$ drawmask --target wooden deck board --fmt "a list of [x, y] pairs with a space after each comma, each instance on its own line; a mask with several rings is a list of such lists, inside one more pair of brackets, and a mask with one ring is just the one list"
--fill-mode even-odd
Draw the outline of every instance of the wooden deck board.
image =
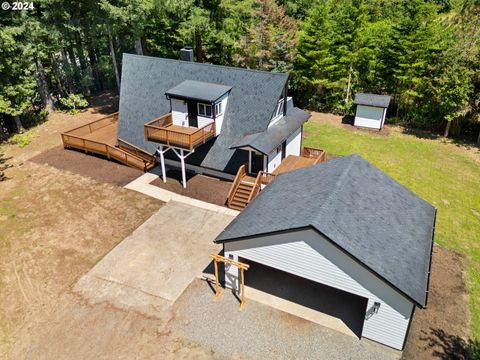
[[111, 146], [115, 146], [117, 138], [117, 131], [118, 123], [117, 122], [110, 124], [99, 129], [93, 131], [92, 133], [82, 136], [85, 139], [99, 142], [107, 144]]
[[282, 173], [293, 171], [301, 168], [311, 166], [316, 163], [316, 158], [309, 158], [301, 156], [290, 155], [281, 162], [281, 163], [271, 174], [278, 175]]

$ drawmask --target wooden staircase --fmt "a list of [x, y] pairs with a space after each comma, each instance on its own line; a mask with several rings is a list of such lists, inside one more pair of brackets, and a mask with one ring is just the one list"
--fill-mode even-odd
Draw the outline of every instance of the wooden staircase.
[[260, 171], [257, 176], [253, 177], [246, 174], [246, 165], [241, 165], [227, 197], [227, 207], [240, 211], [244, 209], [256, 196], [260, 192], [262, 184], [266, 185], [273, 180], [274, 176]]
[[[251, 195], [254, 190], [254, 183], [244, 179], [249, 178], [245, 176], [239, 183], [234, 192], [232, 199], [228, 205], [231, 208], [237, 210], [243, 210], [250, 201]], [[255, 178], [254, 179], [255, 182]]]

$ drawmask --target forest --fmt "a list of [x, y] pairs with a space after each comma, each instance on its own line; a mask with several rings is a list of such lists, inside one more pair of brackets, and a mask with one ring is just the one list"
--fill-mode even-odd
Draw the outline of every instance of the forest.
[[121, 86], [122, 53], [178, 58], [180, 47], [193, 46], [196, 61], [270, 71], [290, 72], [290, 89], [298, 105], [306, 109], [352, 115], [354, 94], [360, 91], [392, 95], [388, 116], [389, 121], [447, 136], [461, 137], [480, 142], [480, 0], [157, 0], [36, 0], [30, 8], [20, 11], [0, 10], [0, 138], [5, 139], [14, 133], [44, 120], [53, 109], [72, 111], [87, 106], [89, 97], [104, 90], [118, 91]]

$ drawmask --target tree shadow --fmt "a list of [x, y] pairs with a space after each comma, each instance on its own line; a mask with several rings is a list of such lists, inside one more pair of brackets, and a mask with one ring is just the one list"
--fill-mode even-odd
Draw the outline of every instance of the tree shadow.
[[418, 138], [424, 139], [433, 140], [441, 138], [441, 136], [439, 133], [435, 133], [431, 131], [409, 127], [403, 127], [402, 130], [403, 133], [408, 135], [412, 135]]
[[435, 329], [431, 328], [430, 334], [420, 339], [428, 342], [428, 346], [433, 349], [432, 353], [432, 357], [447, 360], [453, 359], [464, 360], [480, 360], [480, 345], [479, 341], [470, 339], [466, 340], [463, 338], [456, 335], [448, 334], [443, 329]]
[[342, 117], [341, 123], [347, 125], [354, 125], [354, 118], [356, 118], [352, 115], [346, 115]]

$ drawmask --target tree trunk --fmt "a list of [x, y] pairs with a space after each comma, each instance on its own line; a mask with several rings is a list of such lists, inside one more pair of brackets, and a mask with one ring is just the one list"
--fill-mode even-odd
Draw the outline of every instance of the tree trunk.
[[43, 66], [39, 57], [37, 55], [36, 59], [36, 63], [37, 75], [36, 80], [40, 95], [42, 103], [45, 109], [50, 113], [52, 112], [53, 108], [53, 102], [48, 88], [48, 84], [46, 78]]
[[94, 48], [91, 44], [89, 44], [88, 49], [88, 56], [94, 79], [95, 89], [97, 91], [102, 90], [102, 85], [99, 73], [97, 66], [97, 60]]
[[108, 33], [109, 39], [110, 51], [113, 65], [115, 73], [117, 86], [119, 93], [120, 91], [120, 78], [116, 60], [115, 52], [113, 44], [112, 36], [111, 36], [110, 32]]
[[25, 129], [24, 129], [23, 125], [19, 116], [14, 116], [14, 121], [18, 131], [19, 132], [21, 133], [24, 132]]
[[59, 92], [62, 97], [66, 96], [67, 91], [65, 85], [62, 80], [58, 70], [59, 69], [58, 64], [55, 57], [50, 52], [49, 54], [49, 59], [52, 66], [52, 76], [54, 81], [57, 85], [58, 92]]
[[87, 65], [86, 60], [84, 54], [83, 48], [80, 36], [78, 33], [75, 33], [75, 45], [80, 64], [81, 69], [84, 71], [87, 69]]
[[143, 52], [142, 44], [140, 36], [135, 36], [134, 44], [134, 48], [137, 55], [144, 55]]
[[351, 84], [352, 66], [352, 62], [350, 62], [349, 72], [348, 77], [348, 81], [346, 93], [345, 104], [345, 110], [344, 115], [346, 115], [346, 113], [348, 105], [350, 92]]
[[[70, 65], [68, 61], [67, 55], [64, 49], [62, 49], [61, 52], [62, 59], [64, 70], [64, 72], [68, 74], [69, 73]], [[74, 85], [71, 78], [67, 75], [66, 78], [66, 82], [68, 89], [69, 93], [74, 93]]]
[[70, 62], [71, 68], [73, 72], [73, 76], [74, 82], [77, 87], [80, 85], [80, 79], [79, 75], [78, 68], [74, 51], [72, 47], [70, 46], [67, 47], [67, 52]]
[[202, 63], [204, 62], [204, 56], [202, 39], [201, 34], [200, 32], [196, 31], [195, 34], [195, 44], [196, 60], [197, 62]]
[[448, 121], [444, 132], [444, 137], [448, 137], [451, 125], [451, 121]]
[[477, 144], [480, 145], [480, 130], [479, 132], [478, 139], [477, 140]]

